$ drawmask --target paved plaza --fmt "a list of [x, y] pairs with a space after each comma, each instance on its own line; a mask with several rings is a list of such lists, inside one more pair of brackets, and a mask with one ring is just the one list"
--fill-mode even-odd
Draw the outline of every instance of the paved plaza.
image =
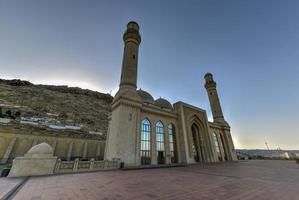
[[[236, 200], [239, 199], [246, 200], [250, 199], [259, 200], [273, 199], [284, 200], [299, 200], [299, 165], [292, 161], [238, 161], [240, 162], [219, 163], [202, 165], [198, 164], [185, 167], [134, 170], [122, 171], [112, 171], [61, 175], [38, 177], [31, 177], [13, 198], [17, 200], [22, 200], [31, 199], [33, 200], [46, 199], [115, 199], [214, 199]], [[1, 188], [6, 181], [8, 183], [18, 179], [14, 179], [4, 178], [0, 181]]]

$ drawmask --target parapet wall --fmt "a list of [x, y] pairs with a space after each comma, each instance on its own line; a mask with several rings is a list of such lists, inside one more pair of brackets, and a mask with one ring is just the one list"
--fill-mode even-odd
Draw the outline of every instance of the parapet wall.
[[103, 160], [104, 156], [105, 146], [105, 141], [91, 139], [73, 138], [53, 136], [32, 135], [24, 134], [25, 135], [20, 134], [4, 132], [0, 132], [0, 163], [11, 163], [15, 157], [21, 157], [33, 146], [40, 143], [45, 142], [51, 145], [54, 151], [54, 156], [56, 156], [62, 160], [73, 160], [77, 158], [82, 159], [90, 160], [92, 157], [96, 160]]

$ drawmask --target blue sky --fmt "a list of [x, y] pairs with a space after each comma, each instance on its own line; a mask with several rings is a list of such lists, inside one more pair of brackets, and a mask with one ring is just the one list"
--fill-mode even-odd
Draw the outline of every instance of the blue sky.
[[77, 86], [105, 92], [116, 91], [119, 83], [123, 49], [122, 35], [128, 21], [133, 20], [139, 22], [142, 39], [139, 52], [138, 87], [148, 91], [156, 98], [163, 97], [174, 103], [181, 100], [207, 110], [210, 119], [212, 120], [203, 77], [206, 72], [212, 72], [218, 85], [218, 90], [225, 117], [232, 127], [232, 134], [237, 148], [265, 148], [264, 141], [268, 142], [270, 148], [299, 149], [299, 115], [299, 96], [297, 79], [299, 74], [299, 1], [254, 0], [248, 1], [180, 0], [121, 1], [81, 0], [0, 0], [0, 78], [20, 78], [36, 83]]

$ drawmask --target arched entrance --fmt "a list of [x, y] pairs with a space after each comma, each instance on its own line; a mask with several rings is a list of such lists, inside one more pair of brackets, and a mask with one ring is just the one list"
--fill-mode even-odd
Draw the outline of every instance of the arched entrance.
[[204, 157], [202, 145], [202, 139], [200, 135], [200, 130], [197, 124], [195, 123], [193, 123], [191, 127], [192, 137], [193, 144], [192, 146], [192, 150], [195, 162], [199, 162], [204, 160]]

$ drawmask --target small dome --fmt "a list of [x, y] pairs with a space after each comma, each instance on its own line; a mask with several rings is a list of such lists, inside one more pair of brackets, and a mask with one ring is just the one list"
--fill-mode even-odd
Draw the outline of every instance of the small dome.
[[173, 108], [171, 103], [165, 99], [161, 98], [160, 98], [155, 101], [155, 105], [160, 107], [163, 108], [172, 109]]
[[148, 103], [149, 103], [153, 104], [154, 102], [154, 98], [147, 92], [143, 90], [139, 89], [137, 92], [138, 96], [139, 95], [143, 102]]
[[209, 73], [206, 73], [204, 77], [206, 78], [207, 77], [213, 77], [213, 75], [212, 74], [208, 72]]
[[53, 149], [49, 144], [45, 143], [41, 143], [41, 144], [36, 145], [31, 148], [27, 153], [28, 154], [53, 154]]
[[139, 26], [137, 22], [133, 21], [130, 21], [127, 25], [128, 30], [130, 28], [134, 29], [139, 30]]

